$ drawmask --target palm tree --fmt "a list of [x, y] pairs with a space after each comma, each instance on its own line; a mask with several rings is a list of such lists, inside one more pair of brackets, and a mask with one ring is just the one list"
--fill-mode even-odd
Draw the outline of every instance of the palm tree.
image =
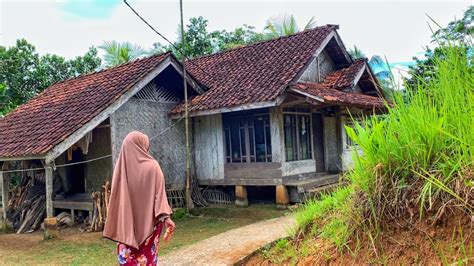
[[[284, 36], [288, 36], [296, 33], [300, 31], [299, 27], [294, 16], [285, 14], [283, 15], [275, 16], [268, 19], [264, 31], [265, 35], [267, 39], [272, 39]], [[303, 29], [304, 30], [315, 28], [316, 24], [313, 16], [308, 22]]]
[[98, 47], [105, 52], [104, 58], [105, 66], [110, 67], [116, 66], [131, 61], [140, 57], [148, 54], [148, 52], [140, 46], [126, 42], [120, 43], [116, 41], [104, 41], [104, 44]]
[[361, 59], [366, 57], [364, 53], [356, 46], [354, 44], [353, 48], [350, 48], [348, 52], [354, 59]]

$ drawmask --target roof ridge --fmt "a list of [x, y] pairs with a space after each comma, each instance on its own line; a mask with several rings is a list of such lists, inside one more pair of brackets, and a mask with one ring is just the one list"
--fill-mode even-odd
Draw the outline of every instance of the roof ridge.
[[[145, 60], [167, 55], [167, 54], [171, 54], [171, 50], [166, 52], [158, 54], [153, 54], [153, 55], [140, 58], [137, 58], [131, 61], [120, 64], [109, 68], [105, 68], [101, 69], [88, 73], [66, 79], [50, 85], [48, 88], [62, 83], [71, 81], [77, 79], [93, 75], [112, 70], [134, 63]], [[46, 87], [45, 90], [47, 89]]]
[[227, 50], [201, 56], [190, 59], [189, 61], [192, 61], [204, 58], [218, 55], [237, 50], [249, 47], [251, 47], [268, 43], [276, 41], [283, 39], [289, 38], [300, 35], [310, 32], [323, 29], [324, 28], [330, 28], [337, 29], [336, 25], [328, 24], [320, 26], [319, 26], [301, 31], [295, 33], [287, 36], [281, 36], [277, 38], [274, 39], [264, 40], [249, 44], [237, 47], [231, 48]]

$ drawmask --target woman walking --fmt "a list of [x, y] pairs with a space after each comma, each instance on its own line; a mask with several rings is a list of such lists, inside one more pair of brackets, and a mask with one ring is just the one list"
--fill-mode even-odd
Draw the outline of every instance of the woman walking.
[[172, 212], [166, 197], [164, 176], [158, 163], [149, 153], [149, 140], [147, 136], [140, 132], [135, 131], [128, 134], [122, 144], [121, 150], [114, 170], [108, 214], [103, 235], [108, 238], [118, 242], [117, 247], [118, 262], [122, 265], [157, 265], [158, 245], [162, 229], [166, 226], [165, 240], [170, 237], [175, 227], [174, 222], [169, 218]]

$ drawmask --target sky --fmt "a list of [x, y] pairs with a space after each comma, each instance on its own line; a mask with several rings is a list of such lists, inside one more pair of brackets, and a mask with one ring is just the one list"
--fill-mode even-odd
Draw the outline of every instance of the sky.
[[[263, 30], [266, 20], [270, 17], [282, 14], [293, 14], [301, 27], [313, 16], [317, 25], [336, 24], [340, 26], [339, 32], [346, 47], [350, 49], [354, 44], [368, 56], [377, 55], [386, 56], [394, 68], [406, 68], [413, 56], [423, 55], [423, 48], [430, 43], [430, 33], [427, 14], [443, 26], [456, 18], [460, 18], [472, 1], [372, 1], [340, 0], [326, 1], [261, 1], [236, 1], [227, 0], [213, 1], [183, 0], [185, 22], [191, 17], [202, 16], [209, 20], [209, 30], [223, 29], [231, 30], [244, 24], [255, 26], [257, 30]], [[0, 45], [12, 46], [18, 38], [24, 38], [35, 45], [39, 54], [52, 53], [69, 58], [84, 54], [90, 46], [99, 46], [106, 40], [129, 41], [149, 49], [154, 42], [166, 43], [137, 18], [121, 0], [0, 0]], [[179, 23], [179, 0], [127, 0], [131, 5], [159, 31], [171, 40], [175, 40], [177, 36], [176, 30]]]

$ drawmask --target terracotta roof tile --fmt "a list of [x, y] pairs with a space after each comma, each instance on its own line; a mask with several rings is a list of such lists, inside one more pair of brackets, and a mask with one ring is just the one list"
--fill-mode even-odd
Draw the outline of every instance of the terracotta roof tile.
[[148, 74], [171, 54], [168, 53], [138, 60], [109, 69], [85, 75], [59, 83], [53, 85], [25, 104], [20, 106], [5, 117], [0, 119], [0, 157], [11, 157], [39, 155], [43, 155], [93, 118], [106, 108]]
[[325, 78], [322, 84], [324, 87], [336, 89], [342, 89], [354, 86], [355, 79], [360, 72], [366, 65], [366, 59], [360, 59], [355, 61], [349, 66], [345, 68], [340, 69], [328, 74]]
[[[290, 36], [262, 42], [230, 50], [225, 52], [197, 58], [187, 62], [186, 67], [192, 75], [210, 90], [190, 100], [190, 112], [230, 107], [251, 103], [271, 101], [276, 99], [305, 66], [329, 34], [334, 30], [334, 26], [322, 26]], [[184, 111], [184, 105], [182, 104], [174, 108], [170, 113], [180, 113]]]
[[377, 108], [382, 109], [386, 107], [384, 99], [378, 97], [366, 95], [358, 93], [354, 93], [346, 92], [331, 88], [328, 88], [325, 84], [319, 83], [310, 83], [306, 82], [304, 83], [299, 83], [294, 86], [293, 85], [293, 89], [313, 95], [322, 99], [324, 102], [344, 105], [351, 106], [367, 108]]

